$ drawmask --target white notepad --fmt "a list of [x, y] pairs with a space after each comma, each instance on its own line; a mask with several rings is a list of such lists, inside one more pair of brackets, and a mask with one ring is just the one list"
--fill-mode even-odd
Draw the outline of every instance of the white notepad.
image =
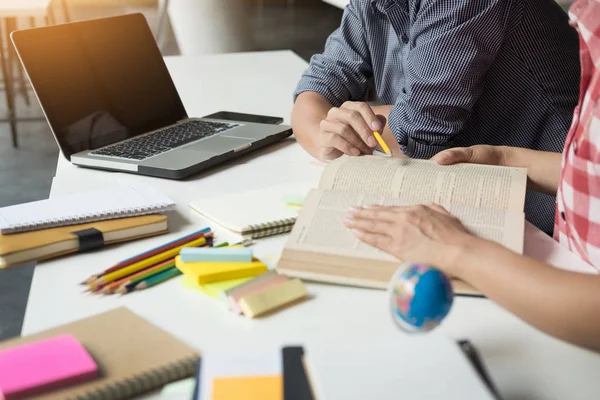
[[354, 400], [375, 399], [382, 400], [411, 399], [434, 400], [495, 399], [492, 394], [471, 365], [456, 342], [440, 334], [434, 333], [410, 336], [398, 332], [397, 341], [381, 340], [376, 339], [359, 342], [353, 342], [349, 340], [328, 341], [308, 346], [305, 350], [304, 361], [309, 381], [316, 398], [320, 400]]
[[137, 185], [116, 186], [57, 197], [45, 200], [0, 208], [0, 233], [5, 234], [37, 230], [53, 227], [126, 217], [165, 212], [174, 208], [175, 203], [170, 199], [148, 185], [135, 184]]
[[299, 207], [293, 207], [285, 202], [290, 198], [301, 198], [307, 195], [313, 184], [306, 182], [296, 182], [221, 196], [198, 199], [191, 202], [190, 207], [207, 218], [231, 231], [256, 238], [279, 233], [289, 232], [298, 215]]

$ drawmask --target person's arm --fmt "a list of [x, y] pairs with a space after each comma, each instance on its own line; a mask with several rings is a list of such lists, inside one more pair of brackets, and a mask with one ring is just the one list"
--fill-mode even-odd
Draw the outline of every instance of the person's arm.
[[488, 297], [533, 326], [556, 337], [591, 349], [600, 350], [600, 277], [581, 273], [569, 272], [530, 258], [516, 254], [497, 244], [482, 239], [472, 238], [467, 246], [468, 250], [462, 251], [449, 268], [449, 272], [476, 287]]
[[451, 276], [459, 278], [475, 287], [488, 297], [533, 326], [552, 335], [584, 347], [600, 350], [600, 276], [565, 271], [527, 257], [519, 255], [497, 244], [474, 236], [459, 221], [439, 205], [423, 206], [425, 205], [404, 207], [373, 207], [352, 209], [344, 222], [361, 241], [378, 248], [400, 259], [432, 265]]
[[310, 154], [317, 159], [322, 159], [321, 147], [318, 136], [320, 129], [320, 124], [322, 120], [326, 119], [328, 112], [333, 106], [329, 100], [317, 92], [308, 91], [300, 94], [297, 97], [292, 110], [291, 119], [294, 135], [299, 144]]
[[540, 192], [555, 196], [558, 189], [558, 185], [560, 176], [562, 157], [562, 153], [547, 152], [515, 147], [501, 146], [475, 145], [470, 147], [450, 149], [439, 153], [434, 156], [433, 160], [442, 165], [446, 165], [464, 162], [469, 163], [495, 165], [527, 168], [528, 178], [528, 188]]
[[405, 67], [405, 83], [389, 116], [388, 123], [402, 149], [407, 156], [414, 158], [430, 158], [439, 151], [452, 147], [455, 136], [461, 133], [483, 89], [486, 72], [494, 61], [507, 33], [507, 14], [511, 0], [495, 0], [487, 1], [469, 0], [457, 1], [423, 0], [411, 27], [410, 35], [404, 38], [409, 49]]
[[[364, 102], [372, 75], [370, 54], [364, 37], [363, 20], [365, 8], [371, 6], [363, 1], [352, 0], [344, 11], [340, 27], [328, 37], [323, 53], [312, 56], [308, 69], [303, 74], [294, 93], [294, 106], [292, 112], [292, 125], [296, 139], [311, 155], [322, 160], [336, 158], [343, 154], [354, 155], [371, 153], [373, 145], [369, 141], [368, 124], [375, 121], [381, 128], [381, 122], [372, 111], [360, 110], [356, 107], [346, 110], [344, 106], [348, 101], [350, 106], [357, 106], [352, 102]], [[363, 119], [351, 117], [358, 112], [362, 112]]]

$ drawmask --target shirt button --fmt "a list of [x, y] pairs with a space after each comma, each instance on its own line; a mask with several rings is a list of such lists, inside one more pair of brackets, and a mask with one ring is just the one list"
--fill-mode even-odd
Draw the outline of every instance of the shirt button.
[[577, 140], [573, 140], [573, 145], [572, 143], [573, 149], [573, 153], [576, 154], [577, 154], [578, 146], [578, 142]]
[[408, 43], [408, 36], [406, 34], [402, 34], [401, 38], [403, 43], [406, 44]]
[[566, 219], [564, 211], [563, 210], [560, 214], [561, 217], [564, 222]]

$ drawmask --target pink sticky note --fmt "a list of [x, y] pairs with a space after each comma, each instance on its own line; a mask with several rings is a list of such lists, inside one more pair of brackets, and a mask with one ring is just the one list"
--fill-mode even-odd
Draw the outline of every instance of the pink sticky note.
[[71, 335], [65, 335], [23, 345], [0, 351], [0, 398], [7, 400], [17, 399], [47, 391], [68, 386], [96, 378], [98, 374], [98, 367], [90, 355], [77, 339]]

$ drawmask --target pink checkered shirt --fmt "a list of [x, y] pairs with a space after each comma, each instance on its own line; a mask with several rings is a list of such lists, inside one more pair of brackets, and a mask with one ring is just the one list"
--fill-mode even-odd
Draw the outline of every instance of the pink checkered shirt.
[[578, 30], [580, 38], [581, 67], [582, 71], [579, 103], [574, 112], [574, 118], [565, 145], [563, 156], [561, 178], [557, 195], [555, 238], [589, 263], [600, 269], [600, 0], [577, 0], [571, 7], [569, 13], [572, 25]]

